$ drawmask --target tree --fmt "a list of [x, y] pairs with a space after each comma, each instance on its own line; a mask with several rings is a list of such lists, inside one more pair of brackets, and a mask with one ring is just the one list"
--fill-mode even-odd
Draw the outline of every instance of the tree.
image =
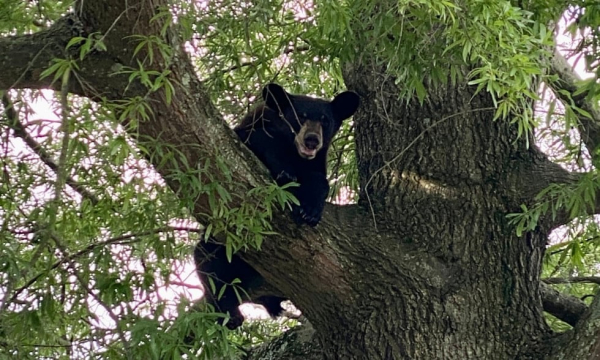
[[[600, 357], [600, 299], [585, 303], [541, 283], [544, 255], [553, 274], [592, 274], [595, 270], [569, 264], [594, 264], [597, 173], [594, 164], [599, 139], [596, 78], [582, 83], [556, 47], [557, 24], [566, 11], [569, 30], [583, 33], [574, 51], [586, 56], [589, 71], [596, 72], [599, 6], [588, 2], [538, 1], [352, 1], [341, 2], [237, 1], [178, 2], [154, 1], [6, 1], [2, 5], [0, 49], [0, 89], [55, 89], [62, 122], [53, 142], [37, 143], [20, 118], [28, 115], [26, 92], [5, 92], [2, 133], [21, 139], [46, 166], [4, 153], [1, 200], [3, 291], [1, 327], [3, 354], [24, 358], [92, 356], [106, 358], [171, 358], [188, 351], [181, 335], [194, 328], [203, 359], [229, 356], [225, 330], [214, 326], [214, 314], [187, 312], [184, 303], [174, 321], [163, 318], [163, 306], [145, 314], [125, 304], [159, 286], [153, 277], [168, 279], [168, 260], [190, 254], [195, 239], [191, 234], [186, 247], [174, 240], [174, 232], [199, 233], [195, 226], [173, 226], [169, 219], [194, 219], [231, 248], [262, 274], [273, 287], [290, 298], [309, 321], [251, 352], [247, 358], [315, 359], [594, 359]], [[345, 128], [332, 157], [333, 183], [357, 196], [349, 205], [328, 205], [318, 228], [296, 227], [282, 206], [288, 195], [272, 185], [266, 170], [236, 139], [222, 117], [238, 116], [267, 81], [278, 81], [298, 92], [329, 96], [345, 87], [359, 93], [362, 104], [351, 125]], [[567, 223], [578, 233], [546, 250], [551, 232]], [[137, 261], [141, 270], [119, 273], [115, 247]], [[133, 166], [146, 158], [163, 179], [150, 179], [145, 172], [126, 174]], [[574, 326], [558, 334], [548, 326], [543, 309]], [[536, 144], [558, 137], [560, 148], [549, 158]], [[111, 326], [99, 326], [89, 303], [102, 308]], [[50, 192], [34, 203], [31, 188], [40, 186]], [[115, 130], [103, 119], [117, 119], [123, 126]], [[548, 116], [533, 110], [544, 105]]]

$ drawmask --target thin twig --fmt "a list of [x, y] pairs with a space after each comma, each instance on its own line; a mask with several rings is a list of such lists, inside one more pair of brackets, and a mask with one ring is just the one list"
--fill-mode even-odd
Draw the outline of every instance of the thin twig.
[[[72, 273], [87, 293], [101, 306], [102, 306], [109, 316], [115, 323], [117, 334], [123, 344], [127, 360], [133, 359], [130, 344], [121, 325], [119, 317], [114, 312], [110, 306], [106, 305], [98, 295], [91, 288], [88, 283], [80, 274], [78, 267], [71, 261], [69, 261], [69, 267], [72, 271]], [[66, 249], [56, 234], [52, 233], [52, 229], [50, 229], [50, 236], [61, 253], [63, 253], [63, 257], [69, 258]]]
[[600, 277], [597, 277], [589, 276], [587, 277], [579, 277], [557, 278], [548, 278], [542, 279], [543, 282], [547, 284], [558, 284], [581, 283], [591, 283], [600, 285]]
[[146, 231], [141, 233], [121, 235], [107, 240], [92, 244], [72, 254], [66, 256], [53, 263], [48, 269], [41, 272], [36, 275], [16, 290], [8, 302], [9, 303], [15, 302], [20, 294], [36, 282], [43, 276], [47, 275], [51, 271], [56, 269], [65, 263], [73, 261], [93, 251], [98, 248], [111, 245], [122, 244], [126, 245], [138, 242], [141, 239], [133, 239], [133, 238], [173, 231], [183, 231], [199, 233], [203, 232], [202, 229], [183, 227], [167, 227]]
[[[40, 159], [47, 166], [54, 171], [57, 172], [59, 167], [50, 154], [25, 130], [25, 127], [20, 120], [17, 113], [14, 108], [14, 105], [6, 91], [2, 96], [2, 100], [5, 115], [8, 119], [8, 125], [13, 131], [16, 136], [22, 139], [25, 143]], [[66, 184], [68, 185], [85, 198], [87, 198], [94, 206], [99, 201], [95, 195], [90, 192], [82, 185], [69, 176], [66, 177]]]

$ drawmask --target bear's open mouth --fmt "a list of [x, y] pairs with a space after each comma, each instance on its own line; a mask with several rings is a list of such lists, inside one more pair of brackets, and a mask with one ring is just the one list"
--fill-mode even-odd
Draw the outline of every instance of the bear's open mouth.
[[309, 149], [303, 145], [299, 143], [297, 143], [297, 149], [300, 156], [307, 159], [313, 159], [316, 155], [318, 149]]

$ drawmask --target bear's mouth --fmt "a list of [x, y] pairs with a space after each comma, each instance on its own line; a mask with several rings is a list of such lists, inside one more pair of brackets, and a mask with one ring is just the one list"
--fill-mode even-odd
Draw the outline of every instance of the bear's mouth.
[[300, 156], [306, 159], [312, 159], [316, 156], [318, 149], [310, 149], [303, 145], [304, 144], [297, 143], [297, 149]]
[[299, 132], [295, 137], [294, 140], [299, 156], [305, 159], [310, 160], [315, 158], [318, 152], [322, 147], [322, 129], [320, 123], [311, 121], [306, 121], [303, 125]]

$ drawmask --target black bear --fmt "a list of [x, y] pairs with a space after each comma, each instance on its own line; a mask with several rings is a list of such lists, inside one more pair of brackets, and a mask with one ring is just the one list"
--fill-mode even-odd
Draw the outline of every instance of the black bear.
[[[293, 206], [292, 214], [295, 222], [316, 226], [321, 218], [329, 188], [327, 177], [327, 152], [332, 139], [339, 130], [343, 121], [353, 115], [359, 104], [359, 98], [356, 93], [347, 91], [338, 95], [331, 101], [300, 95], [290, 94], [277, 84], [268, 84], [262, 91], [263, 102], [247, 114], [234, 130], [238, 136], [266, 166], [278, 184], [283, 185], [293, 181], [299, 183], [299, 187], [292, 187], [291, 191], [299, 201], [299, 206]], [[229, 328], [234, 329], [242, 324], [243, 317], [238, 308], [239, 302], [234, 290], [229, 285], [220, 298], [210, 293], [208, 282], [208, 276], [212, 278], [217, 288], [217, 294], [223, 285], [230, 284], [237, 278], [241, 280], [240, 286], [244, 291], [239, 292], [240, 296], [248, 295], [253, 302], [264, 306], [271, 316], [278, 316], [282, 311], [281, 303], [285, 298], [278, 295], [275, 289], [271, 289], [259, 273], [239, 257], [234, 255], [231, 264], [227, 260], [224, 247], [215, 243], [200, 241], [195, 248], [194, 257], [199, 275], [206, 289], [206, 299], [217, 311], [230, 314]]]
[[[215, 308], [216, 312], [229, 313], [229, 321], [225, 324], [229, 329], [234, 329], [242, 325], [244, 318], [238, 307], [240, 304], [238, 296], [242, 299], [248, 299], [257, 304], [263, 305], [271, 317], [278, 317], [284, 310], [281, 306], [281, 302], [288, 299], [277, 295], [277, 290], [269, 286], [258, 272], [234, 253], [231, 263], [227, 259], [224, 246], [212, 242], [208, 242], [200, 241], [197, 245], [194, 252], [194, 258], [199, 276], [203, 284], [204, 290], [204, 299]], [[216, 294], [212, 293], [209, 284], [209, 277], [215, 285]], [[236, 286], [243, 289], [236, 294], [232, 286]], [[225, 290], [220, 298], [218, 296], [219, 292], [224, 285]], [[230, 285], [235, 279], [239, 279], [241, 283]], [[222, 324], [223, 320], [218, 322]]]

